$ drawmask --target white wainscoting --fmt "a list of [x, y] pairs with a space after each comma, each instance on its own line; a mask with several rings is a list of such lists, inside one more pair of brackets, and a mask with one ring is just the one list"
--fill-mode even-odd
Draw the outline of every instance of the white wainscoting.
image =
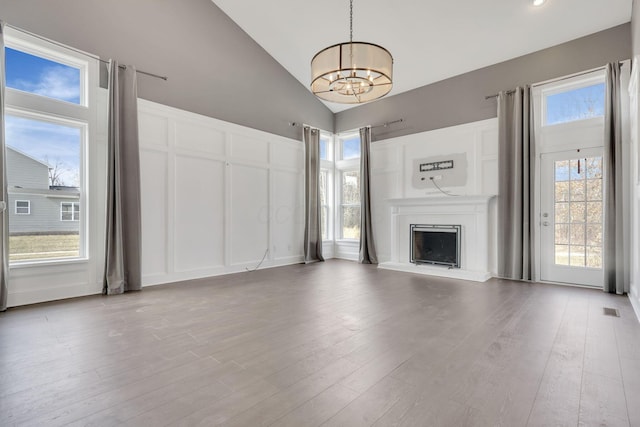
[[[389, 199], [412, 199], [430, 197], [438, 198], [447, 197], [435, 188], [414, 188], [412, 184], [413, 164], [414, 160], [436, 156], [464, 153], [466, 157], [466, 180], [462, 186], [442, 188], [453, 194], [465, 196], [496, 195], [498, 191], [498, 137], [497, 118], [385, 140], [373, 143], [371, 147], [372, 183], [372, 209], [376, 247], [380, 263], [392, 262], [392, 248], [391, 211], [388, 203]], [[496, 198], [489, 202], [488, 255], [489, 272], [494, 275], [497, 271], [497, 251]]]
[[139, 111], [141, 156], [143, 247], [142, 269], [144, 286], [243, 271], [254, 268], [268, 252], [261, 268], [297, 263], [303, 260], [304, 196], [303, 147], [300, 142], [147, 101], [139, 100]]

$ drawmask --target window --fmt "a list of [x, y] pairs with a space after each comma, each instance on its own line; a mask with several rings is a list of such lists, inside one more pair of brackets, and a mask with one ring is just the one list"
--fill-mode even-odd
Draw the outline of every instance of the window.
[[62, 63], [60, 59], [56, 61], [13, 48], [7, 47], [5, 51], [6, 69], [6, 87], [25, 92], [75, 104], [82, 104], [82, 92], [81, 78], [83, 71], [80, 67]]
[[341, 239], [348, 240], [358, 240], [360, 236], [360, 138], [358, 132], [350, 132], [338, 136], [339, 146], [340, 160], [336, 162], [336, 172], [339, 179], [338, 199], [340, 208], [338, 214], [338, 219], [339, 235]]
[[28, 215], [31, 213], [30, 210], [30, 201], [28, 200], [16, 200], [15, 203], [15, 214], [18, 215]]
[[61, 202], [60, 217], [60, 221], [79, 221], [80, 217], [80, 207], [79, 203], [73, 202]]
[[554, 166], [555, 178], [555, 195], [554, 199], [555, 223], [554, 237], [555, 249], [555, 264], [576, 267], [602, 268], [603, 224], [602, 226], [603, 210], [602, 157], [590, 157], [585, 159], [579, 159], [556, 161]]
[[319, 181], [319, 193], [321, 212], [321, 224], [322, 240], [329, 240], [333, 239], [351, 241], [360, 239], [360, 140], [359, 133], [353, 131], [334, 136], [321, 131], [320, 144], [321, 167]]
[[348, 136], [341, 140], [341, 160], [356, 159], [360, 159], [360, 139], [359, 134], [353, 134]]
[[321, 131], [320, 142], [320, 159], [327, 161], [333, 160], [330, 158], [332, 143], [332, 138], [330, 134], [327, 134]]
[[342, 184], [341, 188], [342, 192], [341, 209], [341, 223], [342, 227], [341, 234], [343, 239], [360, 239], [360, 171], [344, 171], [342, 174]]
[[332, 188], [334, 167], [333, 154], [333, 150], [334, 140], [333, 135], [321, 131], [320, 140], [320, 169], [319, 192], [321, 215], [321, 235], [323, 240], [330, 240], [333, 236], [332, 230], [333, 206], [333, 193]]
[[25, 204], [25, 196], [37, 201], [38, 213], [9, 222], [10, 262], [30, 263], [45, 260], [77, 259], [85, 256], [86, 240], [86, 218], [80, 218], [80, 211], [86, 211], [85, 202], [89, 128], [96, 115], [95, 109], [90, 107], [88, 84], [90, 80], [97, 86], [97, 62], [80, 53], [8, 28], [5, 49], [6, 91], [5, 120], [8, 194], [16, 199], [16, 214], [25, 215], [30, 214], [30, 203]]
[[545, 108], [545, 125], [553, 125], [604, 116], [605, 91], [605, 87], [604, 83], [592, 84], [588, 82], [588, 85], [570, 89], [564, 89], [560, 92], [556, 91], [550, 93], [544, 96]]

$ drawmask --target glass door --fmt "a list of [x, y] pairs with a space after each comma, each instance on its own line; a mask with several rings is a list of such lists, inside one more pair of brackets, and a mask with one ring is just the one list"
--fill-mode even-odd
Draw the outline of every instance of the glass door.
[[541, 210], [540, 214], [541, 236], [541, 281], [547, 281], [601, 287], [603, 282], [603, 168], [601, 149], [583, 149], [542, 155], [541, 166]]

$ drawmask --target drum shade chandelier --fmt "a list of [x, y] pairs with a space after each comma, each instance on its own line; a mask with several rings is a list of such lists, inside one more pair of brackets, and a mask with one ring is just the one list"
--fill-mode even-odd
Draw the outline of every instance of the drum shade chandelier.
[[311, 90], [318, 97], [327, 101], [346, 104], [353, 104], [362, 103], [377, 99], [389, 93], [392, 87], [393, 58], [390, 52], [381, 46], [370, 43], [353, 41], [353, 0], [350, 0], [350, 38], [349, 42], [337, 44], [326, 48], [317, 53], [311, 61]]

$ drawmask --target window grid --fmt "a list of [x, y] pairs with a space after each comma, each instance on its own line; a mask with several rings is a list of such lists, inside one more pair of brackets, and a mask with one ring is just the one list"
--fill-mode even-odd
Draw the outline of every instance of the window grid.
[[555, 242], [555, 264], [575, 267], [602, 268], [603, 225], [602, 220], [603, 205], [602, 192], [602, 157], [590, 157], [592, 158], [555, 161], [555, 222], [554, 228]]
[[80, 207], [79, 203], [75, 202], [61, 202], [60, 221], [80, 221]]
[[30, 201], [28, 200], [16, 200], [15, 203], [15, 214], [18, 215], [29, 215], [31, 214], [30, 209]]

